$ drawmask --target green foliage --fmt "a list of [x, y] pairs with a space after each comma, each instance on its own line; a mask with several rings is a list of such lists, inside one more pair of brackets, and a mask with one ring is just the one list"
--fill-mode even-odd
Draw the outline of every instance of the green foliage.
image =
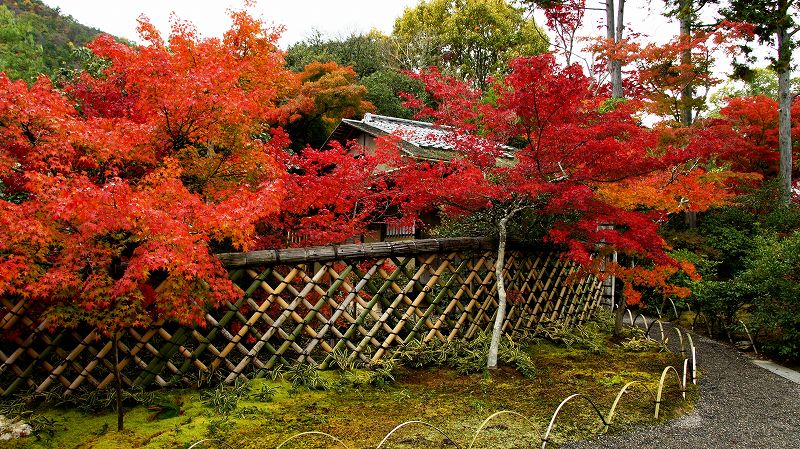
[[356, 369], [358, 365], [357, 359], [351, 357], [348, 351], [340, 349], [341, 350], [336, 350], [331, 353], [332, 362], [330, 366], [332, 368], [338, 368], [344, 371], [351, 371]]
[[297, 363], [287, 370], [286, 375], [287, 380], [292, 384], [292, 389], [297, 390], [303, 388], [310, 390], [326, 390], [329, 386], [327, 381], [321, 377], [320, 372], [317, 367], [308, 363]]
[[343, 66], [351, 66], [361, 79], [388, 67], [389, 53], [389, 38], [379, 32], [374, 31], [364, 34], [353, 33], [345, 37], [333, 38], [325, 38], [319, 31], [315, 31], [309, 38], [289, 46], [286, 56], [287, 67], [296, 72], [302, 71], [306, 65], [315, 62], [327, 62], [332, 61]]
[[544, 339], [571, 349], [580, 349], [587, 350], [596, 354], [600, 354], [604, 352], [606, 347], [606, 339], [609, 332], [609, 328], [605, 328], [602, 324], [595, 321], [590, 322], [569, 328], [559, 325], [544, 326], [538, 333]]
[[664, 343], [647, 337], [643, 335], [635, 335], [622, 341], [621, 345], [624, 350], [628, 352], [659, 352], [666, 351], [667, 349]]
[[757, 233], [756, 215], [742, 207], [726, 206], [709, 213], [701, 220], [699, 232], [704, 236], [709, 255], [720, 262], [717, 267], [719, 277], [728, 278], [741, 268], [743, 263], [753, 248], [753, 236]]
[[[728, 98], [742, 97], [765, 96], [777, 100], [778, 98], [778, 74], [770, 67], [763, 68], [754, 68], [750, 70], [746, 79], [728, 82], [710, 96], [710, 101], [715, 111], [719, 111], [726, 103]], [[800, 90], [800, 78], [791, 79], [792, 91]]]
[[752, 305], [750, 319], [752, 325], [767, 338], [765, 348], [773, 351], [786, 358], [800, 359], [800, 230], [788, 236], [771, 235], [758, 238], [752, 258], [748, 264], [748, 269], [736, 279], [744, 285], [748, 285], [751, 290]]
[[[450, 342], [442, 342], [438, 340], [427, 342], [416, 340], [407, 343], [394, 354], [399, 363], [413, 368], [434, 367], [449, 367], [461, 374], [479, 373], [485, 369], [491, 340], [491, 334], [482, 333], [470, 340], [454, 340]], [[533, 361], [525, 351], [523, 346], [508, 337], [501, 340], [498, 357], [500, 363], [515, 367], [524, 376], [530, 378], [534, 376], [536, 371]]]
[[227, 385], [222, 383], [215, 388], [203, 391], [201, 395], [201, 399], [204, 405], [214, 410], [217, 414], [222, 415], [232, 412], [238, 407], [239, 400], [245, 398], [249, 397], [250, 393], [251, 387], [248, 381], [237, 378], [233, 385]]
[[389, 69], [382, 69], [360, 79], [360, 84], [366, 87], [368, 92], [364, 98], [375, 106], [378, 114], [409, 119], [414, 118], [414, 111], [403, 106], [404, 99], [399, 96], [403, 93], [410, 94], [419, 99], [426, 100], [426, 93], [423, 84], [419, 81], [397, 71]]
[[[67, 395], [60, 389], [52, 389], [28, 398], [28, 402], [40, 401], [51, 406], [58, 408], [77, 410], [87, 414], [100, 414], [116, 408], [116, 398], [114, 390], [109, 388], [102, 390], [91, 388], [84, 389], [82, 388]], [[126, 406], [141, 405], [150, 406], [157, 405], [164, 399], [157, 392], [145, 390], [141, 388], [128, 388], [123, 390], [123, 402]]]
[[30, 83], [36, 79], [45, 69], [44, 56], [42, 46], [34, 42], [33, 27], [29, 20], [19, 20], [5, 5], [0, 5], [0, 72], [6, 72], [10, 79], [22, 79]]
[[605, 352], [607, 345], [607, 338], [613, 333], [615, 317], [609, 310], [600, 307], [594, 314], [591, 320], [585, 323], [570, 327], [558, 325], [543, 325], [537, 331], [534, 341], [543, 339], [564, 347], [571, 349], [577, 349], [586, 350], [595, 354], [601, 354]]
[[800, 260], [797, 256], [800, 227], [800, 207], [780, 205], [777, 188], [769, 182], [764, 187], [737, 198], [736, 204], [712, 210], [700, 217], [700, 227], [695, 230], [668, 230], [667, 237], [673, 245], [679, 248], [674, 254], [679, 258], [692, 261], [704, 279], [698, 282], [680, 278], [677, 283], [691, 288], [693, 296], [685, 302], [695, 312], [703, 313], [712, 331], [726, 336], [734, 334], [744, 337], [739, 320], [745, 321], [764, 349], [785, 358], [800, 359], [800, 332], [800, 281], [794, 273], [800, 272]]
[[[51, 8], [39, 0], [10, 0], [3, 2], [3, 10], [13, 13], [17, 31], [23, 31], [22, 41], [15, 33], [14, 26], [9, 24], [6, 13], [0, 11], [0, 42], [5, 43], [0, 45], [0, 71], [6, 70], [6, 64], [10, 63], [14, 68], [11, 76], [25, 79], [29, 81], [39, 73], [44, 73], [54, 79], [58, 78], [64, 70], [69, 70], [78, 67], [81, 63], [72, 50], [85, 45], [102, 31], [82, 25], [69, 16], [61, 15], [59, 8]], [[18, 60], [8, 61], [3, 53], [6, 43], [22, 51]], [[6, 40], [10, 35], [13, 40]]]
[[334, 62], [342, 66], [351, 66], [358, 76], [359, 82], [369, 91], [364, 98], [375, 106], [377, 114], [405, 118], [413, 118], [414, 112], [403, 106], [403, 100], [400, 96], [401, 93], [407, 93], [424, 100], [427, 94], [422, 83], [401, 72], [391, 60], [390, 51], [391, 39], [375, 30], [365, 34], [353, 34], [337, 38], [326, 38], [318, 32], [301, 42], [291, 45], [288, 49], [286, 57], [287, 67], [294, 71], [299, 72], [313, 62]]
[[252, 394], [252, 397], [260, 402], [271, 402], [274, 398], [278, 390], [277, 387], [272, 386], [267, 384], [265, 384], [256, 392]]
[[384, 358], [376, 362], [370, 364], [369, 384], [375, 387], [382, 388], [391, 384], [395, 381], [394, 371], [397, 369], [397, 361], [393, 358]]
[[536, 55], [547, 51], [548, 43], [545, 34], [532, 19], [526, 16], [523, 9], [515, 7], [512, 3], [504, 0], [430, 0], [420, 2], [416, 7], [406, 9], [403, 15], [396, 20], [393, 33], [393, 55], [398, 65], [404, 68], [414, 70], [435, 66], [450, 74], [475, 82], [482, 89], [488, 76], [505, 73], [509, 60], [515, 57]]

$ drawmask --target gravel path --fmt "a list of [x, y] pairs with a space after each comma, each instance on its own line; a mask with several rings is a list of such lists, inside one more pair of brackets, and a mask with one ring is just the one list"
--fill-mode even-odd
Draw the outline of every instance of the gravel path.
[[700, 397], [694, 410], [688, 414], [666, 423], [612, 436], [603, 436], [593, 440], [573, 443], [562, 447], [569, 448], [665, 448], [672, 449], [701, 448], [777, 448], [800, 449], [800, 385], [757, 366], [749, 359], [731, 346], [701, 336], [693, 335], [697, 350], [698, 366], [702, 374], [698, 381], [700, 389]]

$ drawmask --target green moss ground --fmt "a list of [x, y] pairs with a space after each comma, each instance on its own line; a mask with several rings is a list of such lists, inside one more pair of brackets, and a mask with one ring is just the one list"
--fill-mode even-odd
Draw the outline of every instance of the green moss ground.
[[[681, 368], [681, 361], [676, 355], [664, 352], [630, 353], [608, 340], [606, 350], [601, 354], [543, 343], [528, 348], [538, 370], [534, 378], [526, 379], [509, 367], [485, 373], [461, 375], [449, 369], [399, 369], [395, 374], [397, 381], [383, 388], [350, 386], [322, 391], [292, 390], [289, 381], [253, 380], [250, 385], [254, 393], [265, 384], [278, 389], [271, 402], [262, 402], [253, 397], [238, 402], [238, 407], [225, 416], [202, 404], [199, 391], [177, 390], [163, 392], [166, 399], [180, 405], [181, 415], [165, 419], [155, 419], [156, 412], [141, 405], [128, 411], [125, 419], [126, 431], [117, 433], [115, 414], [88, 415], [81, 412], [41, 407], [35, 412], [55, 421], [52, 437], [44, 434], [39, 442], [32, 438], [0, 443], [0, 447], [19, 449], [60, 448], [186, 448], [203, 438], [219, 438], [235, 449], [273, 448], [292, 435], [306, 431], [322, 431], [337, 436], [352, 448], [373, 448], [397, 425], [409, 420], [422, 420], [439, 427], [461, 447], [467, 446], [483, 420], [496, 411], [512, 410], [529, 417], [534, 426], [508, 415], [491, 422], [474, 447], [503, 449], [537, 447], [552, 413], [563, 399], [574, 393], [581, 393], [592, 399], [606, 413], [622, 385], [631, 380], [642, 380], [655, 392], [661, 372], [667, 364]], [[584, 438], [601, 430], [600, 421], [585, 401], [574, 401], [565, 406], [556, 424], [552, 443]], [[647, 392], [635, 389], [623, 397], [611, 430], [615, 432], [629, 427], [653, 422], [653, 400]], [[398, 431], [384, 448], [442, 448], [455, 446], [443, 436], [419, 426], [409, 426]], [[690, 393], [690, 401], [682, 401], [674, 376], [667, 384], [660, 422], [691, 410], [695, 392]], [[324, 448], [338, 446], [320, 436], [286, 444], [285, 448]], [[342, 373], [331, 371], [322, 374], [331, 384], [341, 379]], [[202, 447], [225, 447], [211, 444]]]

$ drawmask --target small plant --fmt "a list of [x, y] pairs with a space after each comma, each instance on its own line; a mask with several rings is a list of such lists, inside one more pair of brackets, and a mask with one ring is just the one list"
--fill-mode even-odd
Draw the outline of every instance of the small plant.
[[501, 345], [498, 353], [500, 360], [504, 363], [515, 366], [520, 373], [525, 377], [530, 379], [535, 376], [536, 370], [532, 359], [519, 344], [514, 342], [509, 336]]
[[471, 400], [469, 405], [475, 410], [479, 412], [482, 412], [486, 407], [486, 403], [484, 400], [478, 399], [473, 399], [475, 400]]
[[213, 409], [218, 414], [226, 414], [231, 412], [237, 408], [239, 400], [250, 395], [250, 386], [248, 381], [237, 378], [233, 385], [220, 384], [214, 389], [204, 391], [201, 395], [201, 399], [204, 405]]
[[277, 392], [277, 387], [272, 386], [268, 385], [263, 385], [257, 392], [253, 394], [253, 398], [261, 402], [271, 402], [274, 398], [274, 397]]
[[339, 379], [334, 386], [337, 391], [342, 391], [346, 388], [352, 387], [358, 389], [370, 382], [370, 374], [367, 372], [359, 370], [349, 370], [347, 371], [342, 371]]
[[282, 364], [277, 364], [274, 368], [268, 371], [268, 377], [273, 381], [278, 381], [284, 379], [285, 370], [285, 366]]
[[395, 359], [391, 358], [392, 359], [382, 359], [376, 362], [373, 362], [370, 366], [371, 370], [369, 380], [370, 385], [377, 387], [384, 387], [394, 382], [395, 378], [393, 374], [397, 364]]
[[634, 336], [625, 340], [621, 344], [625, 351], [632, 352], [659, 352], [667, 350], [665, 344], [665, 343], [642, 336]]
[[411, 391], [409, 390], [404, 388], [404, 389], [395, 392], [392, 396], [393, 400], [398, 403], [402, 402], [411, 398], [412, 396]]
[[[469, 374], [479, 372], [485, 369], [491, 337], [488, 333], [481, 333], [471, 340], [456, 340], [448, 342], [433, 341], [429, 342], [413, 341], [408, 343], [394, 354], [398, 362], [414, 368], [419, 368], [433, 366], [444, 366], [452, 368], [460, 374]], [[499, 355], [499, 362], [516, 367], [525, 377], [532, 377], [535, 372], [532, 360], [525, 352], [523, 347], [509, 337], [501, 340]]]
[[238, 408], [234, 413], [235, 417], [240, 418], [252, 417], [256, 417], [264, 415], [265, 411], [264, 410], [254, 406], [245, 406], [247, 407]]
[[344, 350], [337, 350], [331, 353], [332, 361], [331, 367], [339, 367], [339, 369], [346, 371], [352, 371], [358, 367], [358, 362], [356, 358], [351, 358], [349, 353]]
[[329, 387], [327, 381], [321, 377], [318, 368], [310, 364], [302, 363], [295, 363], [286, 373], [286, 378], [291, 382], [293, 391], [302, 388], [306, 388], [310, 390], [325, 390]]
[[607, 377], [603, 378], [597, 380], [597, 383], [606, 387], [614, 387], [624, 384], [624, 379], [618, 374], [616, 374], [611, 377]]
[[149, 419], [153, 420], [159, 420], [171, 418], [181, 415], [183, 412], [181, 408], [182, 404], [182, 401], [169, 398], [168, 397], [158, 396], [151, 401], [147, 406], [148, 411], [153, 412]]
[[591, 321], [570, 328], [560, 325], [552, 324], [542, 327], [539, 333], [545, 339], [572, 349], [582, 349], [587, 350], [595, 354], [602, 354], [605, 350], [605, 345], [606, 335], [603, 330], [605, 324], [597, 321]]
[[229, 416], [225, 415], [224, 417], [216, 419], [210, 420], [208, 427], [208, 434], [212, 437], [219, 437], [224, 436], [230, 431], [234, 424], [230, 421]]

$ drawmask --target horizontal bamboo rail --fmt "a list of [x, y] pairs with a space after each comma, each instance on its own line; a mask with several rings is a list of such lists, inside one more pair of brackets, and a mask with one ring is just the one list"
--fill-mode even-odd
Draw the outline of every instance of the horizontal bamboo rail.
[[[440, 239], [293, 249], [219, 255], [233, 282], [242, 289], [241, 297], [219, 309], [207, 311], [204, 327], [186, 327], [167, 322], [156, 322], [145, 328], [126, 330], [119, 339], [120, 369], [124, 385], [141, 387], [194, 384], [220, 374], [227, 383], [239, 377], [261, 377], [280, 365], [307, 363], [325, 368], [333, 361], [334, 353], [365, 361], [376, 361], [408, 341], [468, 339], [490, 330], [497, 308], [493, 241], [482, 239]], [[26, 315], [26, 301], [0, 296], [0, 394], [6, 396], [29, 388], [41, 392], [57, 388], [66, 394], [79, 388], [105, 389], [113, 381], [113, 341], [88, 328], [50, 330], [49, 322], [36, 322]], [[587, 320], [600, 302], [602, 284], [592, 276], [576, 276], [578, 268], [555, 251], [511, 248], [503, 270], [509, 301], [503, 332], [514, 335], [531, 335], [544, 325], [572, 326]]]
[[228, 269], [267, 265], [306, 263], [312, 262], [317, 263], [337, 260], [350, 259], [379, 258], [437, 253], [465, 251], [491, 250], [495, 248], [494, 240], [483, 238], [444, 238], [358, 244], [351, 244], [270, 250], [236, 253], [221, 253], [216, 256]]

